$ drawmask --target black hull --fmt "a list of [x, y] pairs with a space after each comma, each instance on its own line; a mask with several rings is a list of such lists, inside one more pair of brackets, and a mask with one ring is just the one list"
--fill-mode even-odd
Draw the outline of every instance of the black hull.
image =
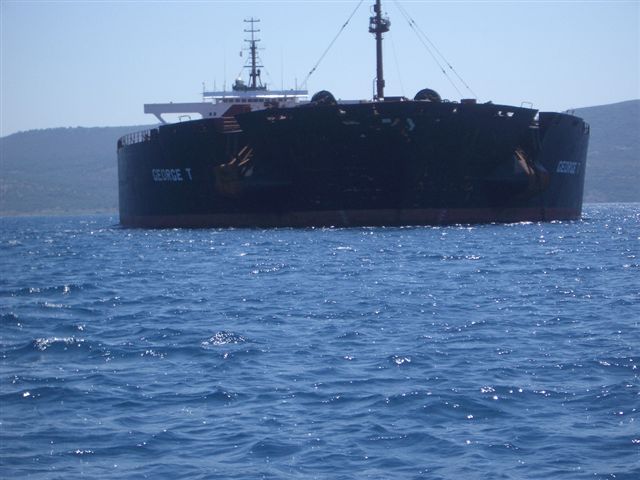
[[565, 114], [541, 113], [536, 121], [534, 110], [507, 106], [400, 101], [341, 105], [312, 105], [239, 114], [235, 120], [199, 120], [169, 125], [120, 140], [118, 147], [120, 223], [129, 227], [276, 227], [414, 225], [563, 220], [579, 219], [581, 214], [589, 128], [581, 119]]

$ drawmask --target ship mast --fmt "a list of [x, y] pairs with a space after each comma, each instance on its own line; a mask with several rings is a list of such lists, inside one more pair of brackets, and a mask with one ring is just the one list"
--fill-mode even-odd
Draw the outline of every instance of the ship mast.
[[385, 83], [383, 73], [382, 42], [382, 34], [390, 30], [390, 22], [388, 18], [382, 16], [381, 0], [377, 0], [373, 7], [374, 12], [374, 16], [370, 17], [370, 21], [369, 32], [375, 34], [376, 46], [376, 94], [374, 98], [376, 100], [384, 100], [384, 89]]
[[244, 32], [251, 34], [251, 38], [244, 41], [251, 43], [249, 48], [251, 57], [251, 62], [250, 69], [251, 67], [249, 87], [251, 90], [255, 90], [259, 88], [259, 83], [261, 87], [260, 74], [260, 70], [257, 69], [263, 65], [257, 65], [257, 48], [256, 43], [261, 40], [255, 38], [254, 34], [260, 32], [260, 30], [254, 28], [254, 24], [261, 21], [256, 19], [252, 18], [244, 20], [245, 23], [251, 23], [251, 27], [249, 29], [245, 29]]

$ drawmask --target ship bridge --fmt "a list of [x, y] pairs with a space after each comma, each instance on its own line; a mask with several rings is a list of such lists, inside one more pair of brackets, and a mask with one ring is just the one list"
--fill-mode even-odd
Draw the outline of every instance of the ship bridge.
[[245, 32], [250, 33], [251, 37], [245, 41], [249, 43], [250, 63], [244, 67], [250, 69], [248, 85], [239, 77], [232, 86], [232, 91], [205, 91], [203, 86], [202, 102], [182, 103], [153, 103], [144, 105], [144, 112], [155, 115], [162, 124], [167, 123], [161, 115], [165, 114], [179, 114], [181, 119], [186, 116], [190, 119], [190, 114], [199, 114], [203, 118], [224, 116], [227, 111], [235, 104], [247, 104], [253, 111], [276, 106], [290, 107], [308, 98], [308, 91], [295, 89], [287, 90], [269, 90], [266, 84], [262, 84], [260, 66], [258, 62], [258, 51], [256, 33], [260, 31], [254, 27], [259, 20], [252, 18], [244, 21], [252, 25]]
[[202, 118], [206, 118], [223, 116], [231, 105], [240, 103], [249, 105], [253, 111], [275, 106], [288, 107], [308, 99], [308, 90], [271, 90], [261, 89], [259, 90], [207, 91], [203, 92], [203, 101], [199, 102], [176, 103], [172, 102], [166, 103], [152, 103], [144, 105], [144, 113], [155, 115], [162, 124], [167, 123], [161, 115], [166, 114], [176, 114], [189, 117], [189, 114], [199, 114]]

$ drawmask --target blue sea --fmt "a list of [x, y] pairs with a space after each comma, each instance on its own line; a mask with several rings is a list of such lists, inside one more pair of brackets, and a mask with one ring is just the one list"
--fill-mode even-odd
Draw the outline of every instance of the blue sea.
[[412, 228], [143, 230], [119, 228], [117, 216], [1, 218], [0, 251], [0, 478], [67, 479], [74, 478], [261, 479], [639, 479], [640, 473], [640, 204], [586, 205], [583, 221]]

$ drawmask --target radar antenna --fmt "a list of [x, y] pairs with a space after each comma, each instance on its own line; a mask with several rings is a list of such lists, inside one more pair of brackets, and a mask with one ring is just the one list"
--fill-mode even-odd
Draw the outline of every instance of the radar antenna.
[[249, 89], [256, 90], [263, 88], [260, 76], [262, 72], [258, 69], [264, 67], [257, 64], [258, 57], [257, 52], [257, 43], [261, 40], [254, 37], [256, 33], [260, 32], [260, 30], [255, 28], [255, 24], [261, 21], [252, 17], [243, 21], [246, 23], [250, 23], [251, 25], [249, 29], [245, 29], [244, 32], [251, 34], [251, 38], [244, 41], [249, 42], [249, 47], [251, 64], [245, 68], [251, 68], [250, 74]]

